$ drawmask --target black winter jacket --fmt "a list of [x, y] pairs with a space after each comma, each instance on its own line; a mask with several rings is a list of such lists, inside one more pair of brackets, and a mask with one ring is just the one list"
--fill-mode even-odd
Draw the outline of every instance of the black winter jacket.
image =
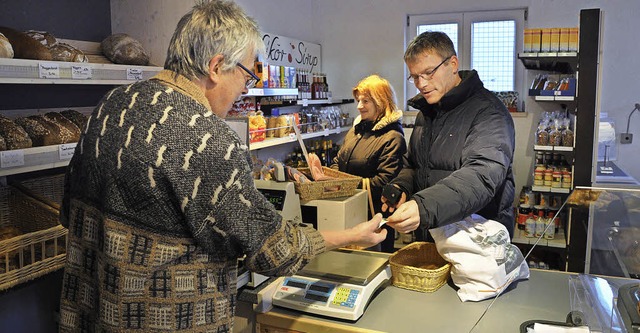
[[514, 216], [512, 206], [514, 198], [514, 180], [512, 166], [515, 143], [515, 133], [513, 121], [507, 109], [495, 95], [484, 87], [476, 71], [460, 71], [462, 82], [446, 94], [438, 104], [429, 105], [421, 94], [409, 100], [408, 104], [421, 111], [417, 116], [408, 151], [403, 161], [404, 167], [400, 174], [392, 183], [399, 185], [407, 193], [412, 194], [419, 207], [421, 222], [416, 234], [418, 240], [432, 239], [428, 236], [428, 229], [456, 222], [474, 213], [504, 224], [513, 236]]
[[402, 157], [406, 151], [406, 142], [400, 120], [402, 116], [402, 111], [398, 110], [389, 115], [382, 118], [376, 122], [367, 121], [358, 123], [358, 118], [355, 126], [350, 129], [345, 138], [343, 145], [334, 159], [331, 167], [350, 174], [370, 179], [371, 190], [375, 212], [380, 212], [382, 204], [380, 200], [382, 188], [398, 175], [402, 166]]

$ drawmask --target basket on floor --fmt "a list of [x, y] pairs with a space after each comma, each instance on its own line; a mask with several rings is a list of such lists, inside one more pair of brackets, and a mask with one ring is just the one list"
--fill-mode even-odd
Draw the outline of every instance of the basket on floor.
[[451, 264], [441, 257], [437, 251], [434, 243], [424, 242], [415, 242], [402, 248], [393, 254], [389, 260], [392, 273], [392, 284], [401, 288], [423, 292], [433, 292], [437, 290], [449, 280]]
[[[322, 199], [327, 199], [350, 196], [354, 195], [356, 193], [358, 185], [361, 181], [361, 177], [353, 175], [336, 170], [327, 167], [323, 167], [324, 175], [335, 178], [335, 179], [320, 181], [315, 181], [303, 183], [294, 182], [295, 191], [298, 193], [301, 201], [306, 201]], [[311, 179], [311, 173], [309, 168], [298, 168], [299, 171]]]
[[[54, 191], [61, 191], [63, 185], [62, 178], [58, 177], [49, 178], [41, 178], [42, 184], [35, 185], [31, 183], [0, 186], [0, 291], [7, 289], [57, 270], [64, 266], [66, 254], [67, 229], [60, 225], [59, 218], [59, 204], [48, 199], [56, 200], [60, 197], [51, 196], [44, 192], [35, 192], [45, 188], [60, 187]], [[35, 189], [32, 193], [28, 188]]]

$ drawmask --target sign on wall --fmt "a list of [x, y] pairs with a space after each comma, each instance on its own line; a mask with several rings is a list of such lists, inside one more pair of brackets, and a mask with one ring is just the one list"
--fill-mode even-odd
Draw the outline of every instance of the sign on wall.
[[285, 66], [290, 66], [306, 70], [310, 72], [321, 72], [321, 45], [272, 34], [266, 33], [262, 36], [266, 47], [266, 59], [260, 59], [270, 64]]

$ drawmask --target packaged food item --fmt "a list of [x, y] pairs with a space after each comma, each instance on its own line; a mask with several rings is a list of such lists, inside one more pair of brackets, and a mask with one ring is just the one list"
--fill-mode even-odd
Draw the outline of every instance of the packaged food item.
[[538, 128], [536, 132], [536, 145], [543, 145], [545, 146], [549, 144], [549, 133], [547, 130], [545, 125], [541, 122], [538, 126]]
[[266, 120], [263, 114], [260, 110], [256, 112], [251, 112], [248, 117], [249, 119], [249, 130], [250, 142], [257, 142], [264, 141], [266, 137]]

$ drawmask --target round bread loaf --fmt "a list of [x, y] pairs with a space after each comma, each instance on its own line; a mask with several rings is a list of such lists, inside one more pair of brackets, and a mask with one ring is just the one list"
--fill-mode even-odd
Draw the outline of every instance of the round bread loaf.
[[6, 145], [7, 150], [22, 149], [28, 148], [32, 147], [32, 142], [25, 130], [20, 126], [14, 123], [14, 121], [10, 119], [0, 115], [0, 135], [4, 138]]
[[61, 115], [70, 120], [82, 131], [87, 121], [87, 116], [77, 111], [72, 109], [68, 109], [60, 112]]
[[14, 53], [13, 48], [7, 37], [4, 34], [0, 33], [0, 58], [12, 58], [14, 57]]
[[104, 39], [101, 43], [102, 53], [111, 61], [117, 64], [140, 65], [147, 65], [149, 62], [149, 56], [140, 42], [126, 34], [114, 34]]
[[57, 61], [74, 62], [88, 62], [88, 59], [82, 51], [68, 44], [64, 43], [58, 43], [48, 48], [51, 52], [53, 59]]
[[52, 145], [60, 143], [59, 137], [52, 132], [51, 126], [47, 126], [36, 120], [32, 118], [26, 117], [15, 118], [14, 122], [22, 127], [28, 134], [31, 140], [34, 147]]
[[57, 39], [53, 35], [48, 32], [44, 31], [28, 30], [29, 31], [25, 31], [25, 34], [42, 44], [44, 46], [48, 48], [50, 48], [58, 43]]
[[25, 33], [6, 27], [0, 27], [0, 33], [4, 34], [11, 44], [14, 52], [14, 58], [24, 59], [47, 60], [52, 60], [52, 55], [48, 48], [38, 42]]
[[80, 129], [71, 121], [62, 115], [56, 112], [49, 112], [44, 114], [44, 118], [60, 126], [61, 128], [61, 139], [62, 143], [67, 143], [78, 142], [80, 137]]

